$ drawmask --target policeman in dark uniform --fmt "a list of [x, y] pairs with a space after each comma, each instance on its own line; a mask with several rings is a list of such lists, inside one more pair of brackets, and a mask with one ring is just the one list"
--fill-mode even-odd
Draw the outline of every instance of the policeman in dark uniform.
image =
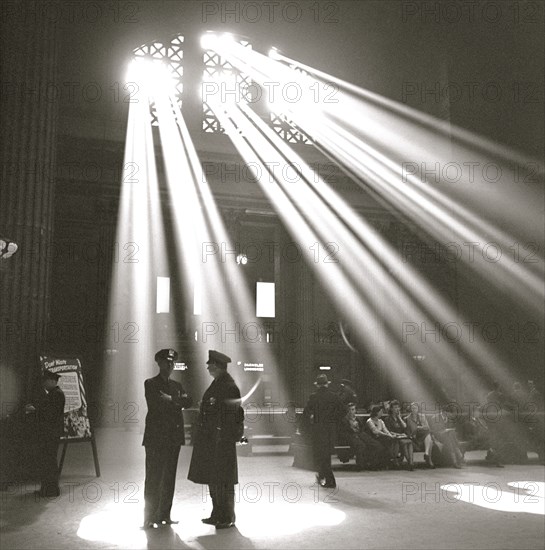
[[59, 481], [59, 472], [57, 458], [59, 439], [64, 433], [64, 415], [65, 397], [64, 393], [57, 385], [60, 375], [45, 369], [42, 378], [42, 389], [33, 404], [27, 404], [24, 411], [28, 414], [35, 413], [38, 432], [38, 440], [40, 452], [40, 470], [41, 488], [35, 493], [45, 497], [56, 497], [60, 495]]
[[234, 485], [238, 483], [236, 443], [242, 437], [244, 413], [240, 403], [240, 391], [233, 379], [227, 371], [227, 365], [231, 362], [231, 358], [215, 350], [210, 350], [207, 369], [214, 380], [203, 396], [200, 409], [200, 418], [191, 460], [188, 479], [196, 483], [208, 484], [213, 506], [211, 516], [202, 520], [206, 524], [213, 525], [218, 529], [234, 527], [235, 522], [234, 499]]
[[331, 488], [336, 487], [336, 481], [331, 466], [331, 456], [336, 440], [337, 427], [343, 417], [346, 413], [346, 409], [339, 396], [328, 389], [329, 383], [326, 374], [319, 374], [314, 384], [318, 388], [310, 397], [303, 414], [310, 420], [311, 428], [313, 453], [317, 474], [317, 481], [322, 487]]
[[145, 501], [144, 522], [143, 529], [155, 528], [160, 524], [179, 523], [171, 519], [170, 514], [174, 492], [177, 464], [181, 445], [185, 444], [184, 422], [182, 409], [191, 406], [191, 400], [180, 383], [170, 379], [178, 353], [173, 349], [162, 349], [154, 355], [160, 370], [158, 375], [145, 381], [145, 395], [148, 408], [143, 444], [146, 451], [146, 474], [144, 494]]

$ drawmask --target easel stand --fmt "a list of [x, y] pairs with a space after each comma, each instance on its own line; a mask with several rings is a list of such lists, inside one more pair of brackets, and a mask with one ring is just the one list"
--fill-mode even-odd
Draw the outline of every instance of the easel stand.
[[96, 441], [94, 435], [89, 438], [74, 438], [70, 439], [66, 438], [62, 438], [63, 446], [59, 467], [59, 475], [61, 474], [65, 458], [68, 445], [72, 443], [90, 442], [92, 447], [93, 456], [96, 475], [96, 477], [100, 477], [100, 469], [97, 450]]

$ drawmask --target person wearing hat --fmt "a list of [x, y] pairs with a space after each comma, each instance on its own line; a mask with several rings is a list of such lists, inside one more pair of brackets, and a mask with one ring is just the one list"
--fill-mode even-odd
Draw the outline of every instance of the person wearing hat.
[[350, 403], [357, 403], [357, 395], [354, 389], [350, 380], [346, 379], [341, 379], [339, 387], [338, 394], [341, 400], [346, 407]]
[[38, 442], [40, 453], [40, 476], [41, 488], [36, 492], [39, 496], [48, 497], [56, 497], [60, 495], [59, 478], [59, 471], [57, 458], [59, 439], [64, 433], [64, 415], [65, 397], [64, 392], [57, 386], [60, 375], [46, 369], [42, 375], [42, 388], [33, 404], [27, 404], [25, 408], [25, 414], [35, 414], [38, 433]]
[[214, 380], [204, 394], [201, 402], [199, 423], [195, 438], [188, 479], [196, 483], [208, 485], [213, 507], [210, 517], [201, 520], [206, 524], [214, 525], [216, 529], [233, 528], [236, 519], [234, 510], [235, 498], [234, 485], [238, 483], [238, 470], [236, 448], [236, 443], [243, 436], [243, 426], [244, 412], [240, 404], [241, 397], [239, 388], [227, 370], [227, 365], [231, 362], [231, 358], [215, 350], [210, 350], [206, 368]]
[[304, 410], [304, 414], [310, 421], [311, 429], [313, 454], [317, 475], [317, 481], [322, 487], [331, 488], [336, 487], [336, 481], [331, 466], [331, 454], [336, 442], [337, 426], [346, 413], [346, 408], [338, 395], [328, 389], [330, 382], [325, 374], [319, 374], [315, 382], [316, 391], [312, 393]]
[[160, 371], [158, 375], [145, 381], [145, 395], [148, 411], [146, 417], [143, 444], [146, 454], [146, 474], [144, 492], [145, 507], [144, 512], [144, 529], [154, 528], [159, 525], [178, 523], [170, 517], [174, 492], [178, 459], [181, 445], [185, 444], [183, 409], [191, 406], [191, 400], [180, 383], [170, 379], [178, 353], [173, 349], [162, 349], [154, 355]]

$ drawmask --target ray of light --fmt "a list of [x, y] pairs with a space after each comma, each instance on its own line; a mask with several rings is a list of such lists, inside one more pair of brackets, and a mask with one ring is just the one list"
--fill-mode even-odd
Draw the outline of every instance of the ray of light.
[[[303, 107], [284, 101], [281, 107], [297, 125], [320, 144], [320, 150], [344, 166], [365, 188], [370, 188], [380, 200], [394, 206], [406, 216], [415, 221], [428, 232], [439, 233], [447, 243], [452, 243], [454, 237], [462, 245], [471, 245], [479, 252], [492, 240], [507, 250], [514, 238], [489, 221], [482, 220], [465, 205], [427, 186], [425, 181], [420, 181], [411, 173], [402, 174], [398, 157], [394, 153], [395, 149], [413, 143], [406, 157], [416, 153], [433, 157], [426, 148], [436, 139], [436, 132], [416, 132], [414, 126], [406, 139], [390, 141], [392, 124], [383, 124], [387, 120], [393, 124], [392, 118], [402, 112], [406, 118], [416, 120], [422, 127], [424, 120], [403, 106], [370, 117], [368, 113], [390, 106], [390, 102], [373, 97], [373, 105], [357, 104], [353, 97], [343, 97], [343, 106], [312, 105], [312, 101], [307, 101]], [[483, 255], [468, 256], [470, 268], [500, 287], [508, 284], [524, 303], [535, 311], [540, 309], [543, 292], [543, 262], [540, 257], [533, 265], [523, 265], [515, 259], [502, 258], [499, 266]], [[261, 84], [272, 81], [280, 84], [295, 81], [310, 87], [308, 76], [299, 74], [252, 51], [244, 51], [235, 44], [230, 44], [221, 51], [232, 63]], [[492, 351], [472, 342], [472, 347], [465, 349], [486, 364], [490, 374], [508, 381], [507, 371]], [[424, 287], [423, 282], [417, 285], [417, 295], [423, 308], [434, 313], [438, 319], [451, 321], [458, 318], [445, 308], [433, 293], [426, 299], [425, 295], [430, 289]], [[504, 163], [508, 160], [521, 164], [525, 159], [520, 155], [497, 147], [493, 149], [492, 144], [473, 136], [471, 145], [479, 144], [479, 149], [501, 158]], [[453, 132], [458, 142], [469, 141], [472, 136], [467, 131]], [[382, 248], [373, 243], [368, 243], [371, 250], [382, 252]], [[415, 286], [406, 284], [405, 292], [410, 293]], [[424, 122], [433, 129], [430, 117]], [[376, 145], [377, 141], [384, 147], [382, 152]], [[359, 99], [366, 96], [366, 90], [359, 94]], [[396, 266], [404, 267], [398, 259]], [[371, 135], [373, 128], [378, 136]], [[383, 146], [390, 139], [388, 147]], [[413, 277], [410, 282], [419, 281]], [[522, 201], [529, 200], [523, 195]]]
[[[255, 177], [284, 221], [287, 229], [298, 242], [302, 243], [302, 248], [324, 286], [329, 289], [340, 310], [345, 312], [353, 325], [366, 327], [364, 334], [371, 348], [375, 347], [377, 340], [385, 336], [385, 329], [370, 304], [366, 303], [352, 288], [350, 279], [336, 263], [326, 264], [313, 262], [313, 253], [309, 246], [318, 242], [325, 248], [326, 244], [302, 213], [310, 204], [297, 202], [294, 197], [290, 197], [274, 172], [270, 170], [271, 164], [283, 161], [262, 135], [251, 128], [250, 123], [237, 108], [229, 109], [228, 115], [223, 107], [212, 102], [211, 106], [231, 139], [243, 157], [254, 172]], [[388, 342], [383, 351], [390, 357], [387, 363], [401, 369], [405, 361], [397, 346]], [[398, 385], [412, 384], [415, 395], [430, 395], [420, 380], [407, 381], [398, 379]], [[245, 138], [241, 135], [240, 130], [249, 137]], [[397, 383], [394, 376], [393, 383]]]
[[130, 105], [118, 220], [108, 322], [106, 369], [102, 391], [107, 409], [101, 411], [106, 418], [115, 422], [126, 422], [128, 427], [140, 428], [143, 422], [146, 409], [143, 391], [143, 379], [155, 374], [153, 356], [156, 350], [155, 303], [155, 292], [149, 290], [155, 288], [156, 276], [165, 274], [166, 258], [162, 217], [159, 207], [158, 186], [147, 95], [141, 95], [138, 100]]
[[[384, 297], [391, 306], [382, 314], [394, 334], [405, 311], [410, 313], [411, 318], [432, 326], [434, 319], [441, 319], [444, 323], [456, 318], [461, 325], [466, 321], [442, 300], [436, 292], [405, 263], [386, 241], [372, 227], [354, 212], [338, 194], [332, 189], [288, 146], [245, 105], [239, 105], [240, 109], [251, 119], [255, 126], [283, 156], [282, 161], [297, 167], [307, 186], [283, 186], [285, 191], [293, 197], [294, 202], [306, 205], [308, 223], [312, 224], [323, 240], [332, 235], [336, 241], [341, 243], [351, 261], [344, 267], [351, 277], [352, 284], [356, 292], [369, 294], [363, 281], [370, 280], [381, 289], [379, 296]], [[497, 380], [503, 383], [510, 383], [512, 378], [507, 367], [493, 351], [477, 343], [468, 350], [476, 361], [484, 362]], [[440, 361], [449, 369], [455, 368], [458, 358], [452, 346], [442, 345], [436, 355], [434, 362]], [[477, 395], [484, 390], [483, 382], [471, 369], [464, 369], [469, 382]], [[379, 304], [372, 293], [368, 299], [373, 302], [376, 310]], [[404, 292], [398, 295], [397, 289], [401, 286]]]
[[[270, 348], [244, 337], [246, 324], [256, 324], [255, 307], [240, 269], [233, 258], [222, 256], [222, 249], [234, 250], [234, 246], [223, 223], [184, 120], [176, 102], [166, 95], [156, 96], [156, 106], [170, 198], [177, 211], [173, 217], [176, 235], [177, 257], [192, 287], [200, 283], [205, 303], [198, 330], [200, 342], [210, 348], [220, 349], [232, 356], [236, 365], [238, 358], [253, 361], [259, 359], [278, 385], [281, 399], [286, 400], [287, 393], [278, 371], [276, 359]], [[200, 376], [201, 384], [208, 376], [204, 368]], [[242, 372], [234, 376], [241, 381]]]
[[[519, 170], [535, 170], [536, 183], [542, 179], [544, 171], [542, 163], [496, 145], [486, 142], [487, 157], [476, 155], [476, 144], [485, 141], [464, 131], [453, 130], [458, 139], [454, 151], [448, 137], [441, 139], [441, 122], [427, 131], [422, 127], [422, 117], [404, 105], [394, 110], [391, 100], [380, 101], [363, 89], [357, 98], [341, 90], [335, 103], [318, 102], [313, 95], [318, 82], [254, 51], [244, 51], [235, 44], [229, 44], [224, 54], [230, 61], [262, 85], [270, 89], [272, 82], [282, 85], [297, 84], [306, 94], [297, 103], [278, 98], [276, 108], [283, 112], [320, 145], [322, 150], [352, 174], [358, 182], [382, 201], [395, 206], [404, 216], [411, 215], [424, 231], [436, 234], [439, 228], [445, 245], [455, 239], [463, 250], [464, 244], [476, 243], [474, 247], [480, 254], [463, 255], [468, 267], [501, 284], [511, 283], [513, 290], [532, 308], [544, 294], [543, 281], [544, 263], [540, 254], [535, 262], [524, 264], [508, 252], [515, 243], [523, 244], [520, 238], [535, 238], [535, 218], [539, 215], [539, 186], [514, 185]], [[482, 170], [491, 164], [503, 176], [495, 186], [481, 177], [473, 182], [475, 165]], [[509, 227], [518, 229], [519, 235], [509, 235], [491, 221], [482, 220], [486, 214], [497, 220], [499, 212], [514, 222]], [[493, 262], [485, 255], [489, 243], [499, 244], [505, 252], [498, 262]], [[454, 186], [444, 174], [450, 167], [459, 170], [462, 166], [467, 171]], [[432, 167], [439, 165], [439, 176], [434, 168], [429, 169], [440, 192], [432, 188], [421, 166]], [[468, 209], [479, 203], [478, 215]], [[373, 101], [362, 102], [362, 97], [371, 97]], [[513, 209], [513, 199], [520, 208]], [[432, 118], [428, 116], [426, 120], [430, 126]]]

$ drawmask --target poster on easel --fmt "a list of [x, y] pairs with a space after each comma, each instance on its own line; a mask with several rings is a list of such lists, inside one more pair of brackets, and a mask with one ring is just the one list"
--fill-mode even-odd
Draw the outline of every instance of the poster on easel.
[[86, 394], [83, 379], [81, 364], [78, 358], [60, 358], [48, 356], [40, 356], [40, 362], [42, 371], [47, 370], [60, 375], [58, 385], [65, 395], [64, 421], [64, 434], [61, 439], [66, 441], [73, 440], [88, 440], [92, 439], [92, 435], [90, 421], [88, 413]]

